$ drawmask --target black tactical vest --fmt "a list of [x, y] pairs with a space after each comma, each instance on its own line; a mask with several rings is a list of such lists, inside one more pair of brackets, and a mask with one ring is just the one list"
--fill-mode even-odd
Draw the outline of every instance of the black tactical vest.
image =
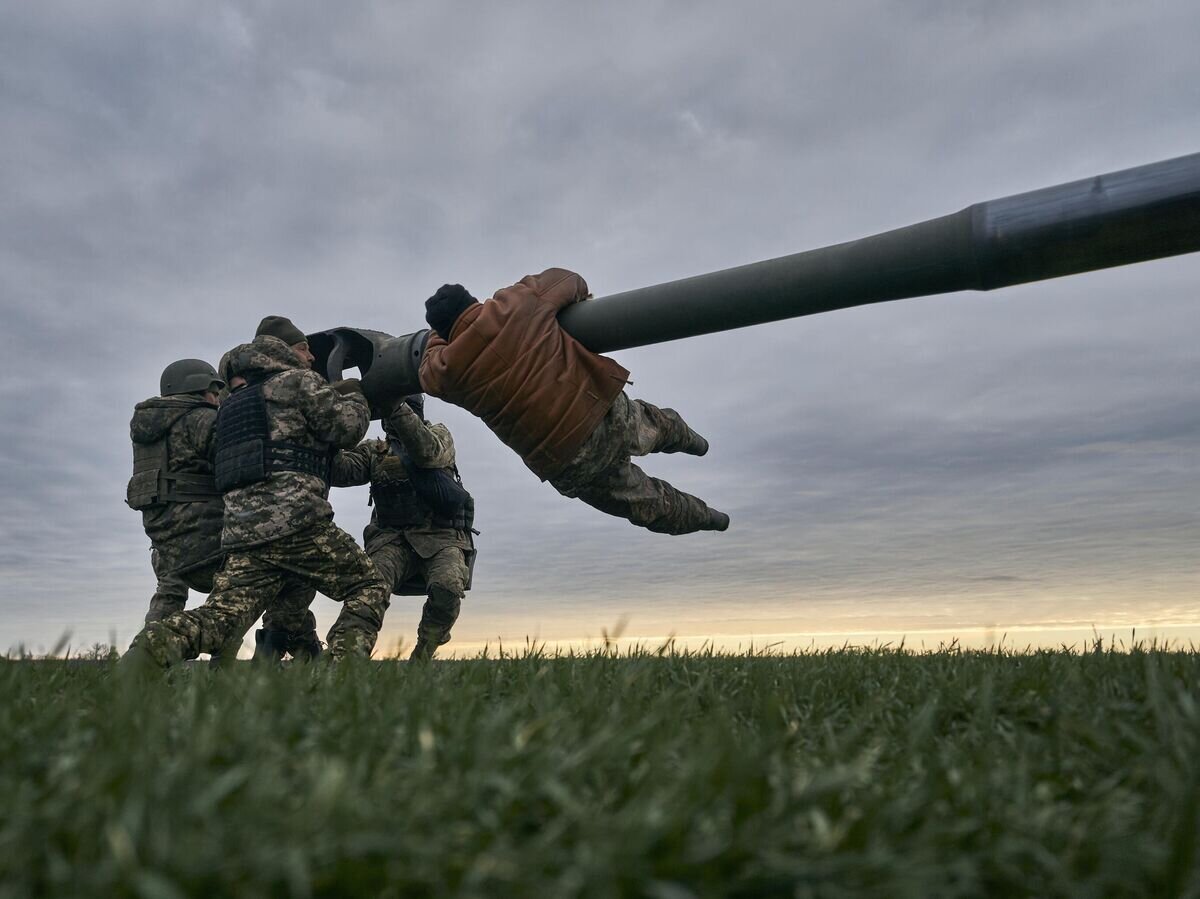
[[[167, 503], [207, 501], [220, 496], [213, 476], [199, 473], [171, 471], [168, 444], [169, 428], [160, 440], [147, 444], [133, 443], [133, 475], [128, 483], [126, 504], [135, 510], [142, 510], [158, 504]], [[181, 414], [172, 424], [172, 428], [187, 415], [206, 406], [198, 406]]]
[[[382, 477], [372, 482], [370, 489], [371, 503], [375, 506], [377, 523], [382, 528], [402, 530], [423, 525], [469, 531], [473, 525], [474, 513], [474, 501], [463, 485], [456, 467], [445, 469], [418, 469], [395, 442], [391, 442], [394, 452], [401, 457], [410, 476], [406, 478]], [[455, 497], [449, 502], [438, 502], [434, 497], [437, 491], [417, 489], [426, 483], [440, 481], [450, 490], [441, 491]]]
[[217, 418], [217, 445], [215, 475], [216, 486], [222, 493], [265, 480], [272, 472], [295, 471], [316, 476], [329, 483], [333, 449], [320, 450], [284, 441], [271, 441], [268, 416], [263, 387], [269, 377], [233, 391], [221, 404]]

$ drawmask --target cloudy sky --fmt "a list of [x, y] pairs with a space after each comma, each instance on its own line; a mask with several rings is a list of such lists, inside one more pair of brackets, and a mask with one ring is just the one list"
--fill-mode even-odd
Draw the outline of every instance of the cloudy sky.
[[[401, 334], [424, 327], [422, 301], [443, 281], [461, 281], [480, 297], [550, 265], [579, 270], [598, 296], [843, 241], [947, 213], [980, 201], [1200, 150], [1200, 10], [1194, 2], [973, 2], [474, 4], [219, 2], [79, 2], [0, 5], [0, 346], [6, 370], [0, 389], [0, 650], [131, 639], [154, 589], [140, 517], [123, 506], [132, 405], [155, 393], [162, 366], [181, 356], [217, 359], [268, 314], [287, 314], [307, 331], [348, 324]], [[477, 498], [480, 558], [453, 647], [594, 639], [608, 630], [636, 640], [794, 647], [852, 641], [1074, 643], [1097, 631], [1200, 640], [1200, 255], [979, 294], [958, 294], [862, 308], [615, 354], [633, 373], [632, 395], [677, 408], [713, 443], [707, 458], [653, 457], [645, 467], [732, 514], [730, 531], [672, 538], [648, 533], [558, 496], [469, 415], [431, 400], [428, 413], [454, 430], [463, 473]], [[419, 602], [395, 599], [382, 646], [412, 639]], [[368, 513], [362, 488], [336, 494], [337, 521], [358, 535]], [[331, 623], [337, 606], [319, 597], [318, 618]]]

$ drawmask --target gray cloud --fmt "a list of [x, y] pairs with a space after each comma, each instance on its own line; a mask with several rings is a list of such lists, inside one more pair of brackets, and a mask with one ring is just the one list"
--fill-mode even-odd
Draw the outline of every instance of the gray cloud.
[[[161, 366], [179, 356], [219, 357], [265, 314], [284, 311], [310, 330], [345, 323], [402, 332], [421, 326], [420, 301], [446, 279], [485, 294], [547, 264], [574, 266], [600, 295], [866, 235], [1010, 193], [1197, 150], [1200, 136], [1194, 5], [1178, 0], [1099, 9], [1092, 4], [930, 2], [839, 5], [610, 4], [571, 12], [551, 2], [489, 8], [237, 3], [148, 8], [135, 2], [11, 5], [0, 16], [0, 284], [6, 376], [0, 384], [0, 644], [50, 644], [67, 628], [83, 641], [132, 634], [152, 587], [137, 517], [122, 506], [131, 405], [153, 392]], [[595, 634], [626, 616], [633, 634], [675, 629], [869, 627], [1149, 619], [1198, 622], [1196, 259], [1184, 258], [997, 292], [904, 301], [618, 354], [634, 373], [633, 394], [683, 411], [714, 443], [706, 459], [652, 458], [645, 466], [735, 514], [730, 533], [672, 540], [643, 533], [554, 494], [468, 415], [438, 406], [456, 434], [484, 531], [477, 586], [462, 625], [464, 637]], [[335, 501], [344, 527], [362, 527], [365, 496], [348, 490]], [[414, 610], [397, 605], [395, 628], [410, 629]]]

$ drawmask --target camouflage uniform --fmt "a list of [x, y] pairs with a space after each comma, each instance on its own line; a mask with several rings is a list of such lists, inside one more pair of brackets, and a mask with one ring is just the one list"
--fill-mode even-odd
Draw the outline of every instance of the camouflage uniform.
[[669, 534], [683, 534], [706, 528], [710, 520], [710, 509], [703, 500], [679, 490], [667, 482], [650, 476], [630, 461], [630, 456], [643, 456], [653, 452], [695, 452], [696, 444], [706, 445], [673, 409], [657, 407], [642, 400], [631, 399], [623, 392], [618, 395], [602, 421], [561, 473], [548, 480], [561, 495], [579, 498], [596, 509], [628, 520], [651, 531]]
[[[157, 586], [145, 618], [146, 623], [157, 621], [185, 608], [189, 588], [206, 593], [211, 590], [212, 579], [223, 558], [220, 542], [223, 508], [221, 496], [215, 496], [189, 501], [156, 502], [141, 509], [144, 529], [151, 542], [151, 563], [157, 579]], [[130, 434], [133, 444], [146, 446], [165, 440], [167, 469], [162, 475], [178, 473], [212, 476], [215, 451], [215, 426], [217, 407], [198, 395], [174, 395], [152, 398], [136, 405], [130, 424]], [[130, 481], [129, 502], [135, 506], [138, 476]]]
[[[450, 641], [452, 628], [458, 617], [469, 577], [467, 554], [474, 549], [469, 531], [435, 524], [431, 513], [424, 521], [399, 528], [385, 526], [380, 520], [380, 505], [378, 501], [363, 535], [368, 554], [386, 583], [395, 591], [414, 578], [422, 578], [427, 594], [418, 628], [414, 659], [430, 659], [438, 647]], [[451, 469], [455, 464], [454, 440], [444, 424], [427, 424], [404, 402], [383, 423], [389, 437], [400, 442], [415, 466], [428, 469]], [[340, 452], [334, 460], [332, 483], [336, 486], [352, 486], [371, 483], [373, 490], [409, 481], [404, 461], [382, 440], [368, 440], [351, 450]]]
[[[264, 608], [273, 614], [276, 628], [295, 632], [307, 612], [286, 604], [280, 592], [299, 581], [344, 604], [342, 611], [328, 636], [332, 656], [371, 655], [391, 594], [364, 552], [350, 536], [333, 524], [325, 479], [305, 471], [275, 468], [262, 480], [226, 492], [222, 545], [229, 555], [214, 580], [214, 591], [198, 610], [180, 612], [146, 628], [132, 644], [163, 666], [201, 652], [211, 652], [235, 633], [243, 633]], [[229, 352], [228, 373], [242, 376], [263, 393], [270, 442], [318, 455], [358, 443], [369, 425], [370, 412], [362, 394], [342, 395], [306, 367], [283, 340], [264, 335]]]
[[[161, 620], [185, 608], [189, 589], [208, 594], [213, 590], [214, 578], [226, 558], [221, 543], [224, 506], [222, 497], [218, 496], [187, 502], [160, 502], [142, 510], [144, 528], [152, 543], [151, 562], [158, 584], [144, 620], [148, 624]], [[134, 444], [147, 444], [166, 439], [169, 472], [212, 476], [215, 451], [215, 430], [217, 407], [198, 396], [178, 395], [152, 398], [136, 406], [130, 429]], [[308, 610], [316, 591], [303, 582], [292, 580], [283, 589], [279, 609], [268, 610], [267, 627], [275, 620], [302, 635], [314, 631], [316, 622]], [[218, 654], [235, 659], [245, 631], [232, 635]]]

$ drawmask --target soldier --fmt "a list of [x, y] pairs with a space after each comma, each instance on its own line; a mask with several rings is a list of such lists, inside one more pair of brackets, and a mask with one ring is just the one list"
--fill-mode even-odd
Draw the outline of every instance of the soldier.
[[329, 384], [311, 369], [312, 357], [304, 334], [286, 318], [268, 315], [260, 324], [253, 341], [229, 352], [228, 374], [246, 380], [222, 405], [217, 426], [216, 483], [226, 502], [221, 544], [228, 554], [208, 601], [198, 609], [180, 612], [147, 626], [133, 641], [123, 663], [126, 670], [168, 665], [202, 652], [212, 652], [233, 634], [244, 633], [263, 608], [279, 607], [281, 591], [290, 580], [302, 580], [344, 606], [328, 636], [331, 654], [336, 660], [351, 655], [370, 657], [391, 593], [360, 546], [334, 523], [328, 497], [330, 462], [337, 449], [356, 446], [369, 425], [370, 411], [356, 379]]
[[[269, 602], [263, 596], [263, 627], [256, 630], [253, 662], [281, 662], [286, 654], [296, 661], [314, 661], [323, 653], [323, 646], [316, 632], [316, 619], [310, 608], [317, 592], [302, 579], [293, 578], [285, 582], [276, 602]], [[246, 385], [246, 378], [229, 372], [230, 351], [224, 354], [219, 362], [218, 372], [226, 380], [226, 388], [218, 395], [222, 402], [230, 392]], [[239, 647], [244, 634], [236, 638]]]
[[469, 582], [469, 559], [474, 552], [471, 530], [474, 509], [473, 500], [464, 489], [456, 468], [453, 438], [445, 424], [429, 424], [424, 418], [424, 396], [419, 394], [402, 399], [382, 423], [388, 440], [368, 440], [351, 450], [340, 452], [334, 460], [333, 482], [335, 486], [371, 485], [372, 517], [364, 532], [364, 542], [369, 556], [386, 583], [396, 592], [419, 575], [427, 595], [410, 659], [418, 662], [431, 659], [439, 646], [448, 642]]
[[[219, 398], [225, 394], [226, 383], [208, 363], [193, 358], [174, 362], [165, 369], [160, 380], [160, 397], [137, 404], [130, 428], [134, 449], [134, 472], [127, 489], [127, 504], [143, 513], [143, 525], [152, 543], [151, 560], [158, 584], [145, 619], [148, 625], [185, 608], [189, 588], [208, 594], [212, 589], [214, 576], [226, 556], [221, 546], [224, 503], [213, 476]], [[304, 616], [316, 593], [305, 583], [292, 581], [285, 587], [283, 607], [289, 611], [286, 619], [291, 628], [286, 650], [296, 658], [313, 658], [322, 652], [311, 614]], [[215, 656], [236, 658], [242, 635], [236, 633]]]
[[143, 527], [151, 542], [151, 563], [158, 582], [145, 617], [148, 625], [185, 608], [189, 588], [208, 594], [212, 588], [212, 580], [224, 557], [220, 544], [223, 503], [213, 477], [217, 396], [225, 385], [210, 364], [198, 359], [183, 359], [166, 366], [160, 378], [160, 394], [136, 405], [130, 425], [134, 461], [133, 474], [128, 484], [126, 504], [142, 513]]
[[426, 319], [433, 330], [420, 365], [419, 376], [424, 392], [462, 407], [481, 418], [501, 440], [517, 452], [531, 470], [565, 496], [579, 498], [595, 508], [656, 532], [681, 535], [700, 530], [726, 530], [729, 517], [664, 481], [650, 477], [629, 459], [653, 452], [705, 455], [709, 444], [672, 410], [629, 398], [624, 391], [629, 372], [613, 360], [589, 351], [557, 325], [558, 311], [589, 296], [584, 278], [563, 269], [551, 269], [502, 290], [482, 305], [460, 285], [445, 285], [426, 302]]

